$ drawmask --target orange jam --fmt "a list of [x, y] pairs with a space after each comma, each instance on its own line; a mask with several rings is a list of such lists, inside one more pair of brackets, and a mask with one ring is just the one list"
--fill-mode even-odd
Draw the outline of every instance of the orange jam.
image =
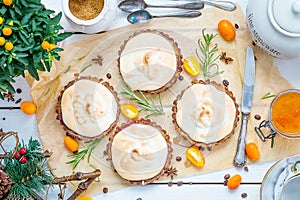
[[287, 92], [278, 97], [273, 104], [272, 109], [272, 114], [271, 112], [273, 125], [280, 131], [284, 133], [292, 133], [296, 134], [300, 133], [300, 93], [294, 92]]

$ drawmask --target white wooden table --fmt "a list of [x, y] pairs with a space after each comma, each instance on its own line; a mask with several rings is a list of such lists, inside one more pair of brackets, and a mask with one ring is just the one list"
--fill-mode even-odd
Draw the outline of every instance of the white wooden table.
[[[260, 199], [260, 187], [265, 174], [275, 161], [255, 164], [248, 166], [249, 170], [248, 172], [242, 169], [238, 169], [234, 168], [221, 171], [178, 180], [176, 178], [172, 187], [170, 187], [166, 183], [157, 183], [145, 186], [132, 187], [114, 192], [110, 191], [105, 194], [94, 196], [94, 199], [126, 199], [134, 200], [140, 198], [144, 200], [161, 199], [182, 199], [197, 200], [201, 199], [214, 200], [232, 200], [243, 199], [241, 196], [242, 193], [247, 193], [247, 199], [252, 200], [256, 200]], [[32, 136], [38, 138], [38, 133], [35, 115], [26, 115], [19, 109], [20, 103], [10, 102], [0, 100], [0, 127], [5, 131], [14, 131], [18, 132], [20, 137], [26, 141]], [[278, 68], [284, 77], [286, 77], [295, 87], [300, 88], [300, 79], [298, 78], [300, 73], [300, 58], [293, 60], [276, 60]], [[235, 174], [240, 173], [243, 179], [241, 186], [237, 189], [232, 191], [223, 185], [225, 174]], [[24, 79], [20, 77], [16, 79], [15, 88], [19, 88], [23, 91], [19, 94], [15, 94], [15, 100], [22, 98], [22, 101], [31, 100], [29, 87]], [[114, 23], [107, 29], [111, 29], [126, 25], [126, 14], [122, 13], [118, 11]], [[45, 6], [56, 11], [61, 11], [61, 0], [44, 0]], [[77, 34], [66, 40], [66, 44], [90, 36], [86, 34]], [[63, 17], [61, 23], [67, 31], [74, 31], [68, 21]], [[247, 0], [237, 0], [245, 11]], [[49, 199], [57, 199], [57, 194], [55, 190], [51, 192]], [[179, 186], [175, 183], [178, 181], [183, 181], [183, 185]], [[11, 107], [16, 108], [11, 110]]]

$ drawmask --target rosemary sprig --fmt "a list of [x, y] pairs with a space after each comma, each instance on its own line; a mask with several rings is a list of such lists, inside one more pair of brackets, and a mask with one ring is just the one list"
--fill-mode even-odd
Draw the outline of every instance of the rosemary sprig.
[[80, 161], [84, 159], [85, 155], [88, 155], [88, 161], [89, 163], [91, 154], [96, 147], [100, 142], [100, 140], [96, 140], [88, 143], [90, 144], [84, 149], [76, 153], [67, 156], [70, 158], [72, 158], [72, 160], [66, 162], [66, 164], [72, 164], [72, 170], [74, 170], [76, 168]]
[[261, 97], [261, 99], [265, 99], [274, 97], [276, 95], [273, 95], [269, 92], [267, 93]]
[[144, 92], [139, 91], [140, 96], [139, 96], [127, 85], [126, 84], [121, 93], [121, 94], [128, 97], [129, 100], [132, 100], [137, 102], [137, 103], [143, 108], [139, 110], [139, 112], [146, 111], [150, 111], [150, 114], [144, 117], [146, 118], [153, 115], [163, 114], [164, 112], [161, 100], [160, 95], [158, 95], [159, 101], [159, 105], [156, 105], [152, 98], [150, 101], [143, 93]]
[[[215, 55], [218, 49], [218, 47], [216, 43], [211, 49], [211, 44], [212, 40], [216, 37], [216, 34], [205, 34], [205, 29], [202, 30], [202, 34], [204, 41], [203, 43], [200, 38], [198, 41], [198, 43], [201, 54], [200, 53], [198, 49], [196, 50], [196, 54], [200, 62], [201, 66], [201, 70], [204, 76], [204, 79], [207, 80], [210, 78], [214, 77], [224, 72], [225, 71], [219, 71], [219, 67], [217, 63], [214, 62], [218, 59], [219, 59], [220, 55], [216, 56]], [[212, 70], [215, 68], [215, 69], [213, 72]]]
[[88, 65], [87, 65], [81, 69], [80, 73], [81, 73], [93, 65], [94, 64], [90, 64]]

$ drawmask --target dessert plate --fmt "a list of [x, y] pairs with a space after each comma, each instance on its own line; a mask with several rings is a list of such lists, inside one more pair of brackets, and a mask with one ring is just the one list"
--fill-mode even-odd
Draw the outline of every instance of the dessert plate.
[[296, 193], [300, 194], [299, 190], [295, 190], [292, 192], [288, 192], [294, 187], [297, 182], [299, 183], [300, 163], [296, 164], [297, 161], [300, 161], [300, 153], [283, 159], [277, 162], [269, 169], [264, 178], [261, 186], [260, 193], [260, 200], [282, 200], [293, 199], [293, 195]]

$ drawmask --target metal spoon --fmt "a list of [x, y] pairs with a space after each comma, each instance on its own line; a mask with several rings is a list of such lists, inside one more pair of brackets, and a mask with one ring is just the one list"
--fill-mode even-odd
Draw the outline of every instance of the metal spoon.
[[198, 10], [204, 8], [204, 3], [200, 1], [199, 2], [195, 2], [181, 3], [182, 4], [177, 3], [171, 4], [155, 5], [145, 4], [147, 3], [143, 0], [124, 0], [126, 1], [122, 1], [118, 6], [122, 11], [127, 12], [132, 12], [146, 9], [147, 7], [166, 8], [179, 8], [193, 10]]
[[191, 18], [200, 16], [202, 13], [198, 11], [194, 11], [188, 10], [190, 11], [185, 10], [181, 11], [182, 12], [178, 11], [174, 13], [168, 13], [156, 15], [155, 16], [150, 14], [148, 11], [144, 10], [140, 10], [130, 13], [127, 18], [128, 22], [133, 23], [131, 24], [140, 23], [145, 23], [151, 19], [153, 18], [168, 17], [184, 17]]
[[[196, 2], [201, 2], [208, 5], [212, 6], [228, 11], [232, 11], [236, 10], [237, 6], [233, 2], [229, 1], [215, 0], [183, 0], [187, 2], [188, 2], [192, 3], [191, 2], [195, 3]], [[172, 0], [174, 1], [176, 0]]]

